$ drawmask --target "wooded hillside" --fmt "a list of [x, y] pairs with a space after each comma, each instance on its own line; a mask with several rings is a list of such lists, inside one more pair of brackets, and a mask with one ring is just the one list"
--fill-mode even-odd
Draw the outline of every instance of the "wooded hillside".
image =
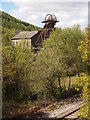
[[26, 22], [24, 22], [8, 14], [4, 12], [0, 11], [0, 19], [2, 19], [2, 21], [0, 27], [2, 27], [2, 38], [3, 44], [7, 45], [11, 43], [12, 42], [10, 42], [12, 37], [19, 33], [21, 31], [30, 31], [39, 30], [40, 28], [34, 25], [30, 24]]
[[28, 23], [20, 20], [14, 17], [13, 17], [10, 15], [4, 12], [2, 12], [2, 26], [7, 28], [12, 29], [12, 28], [16, 30], [18, 29], [19, 30], [27, 30], [25, 31], [37, 30], [40, 28], [36, 26]]

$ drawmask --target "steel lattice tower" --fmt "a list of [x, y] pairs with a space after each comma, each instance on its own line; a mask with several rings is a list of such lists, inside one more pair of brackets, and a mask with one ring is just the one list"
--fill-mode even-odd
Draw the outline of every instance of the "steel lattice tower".
[[56, 22], [60, 22], [58, 21], [57, 20], [57, 19], [55, 15], [53, 14], [47, 14], [43, 22], [42, 20], [42, 23], [44, 23], [44, 26], [40, 32], [40, 33], [35, 43], [35, 46], [38, 47], [38, 46], [42, 47], [44, 40], [49, 37], [50, 33], [55, 30], [55, 26]]

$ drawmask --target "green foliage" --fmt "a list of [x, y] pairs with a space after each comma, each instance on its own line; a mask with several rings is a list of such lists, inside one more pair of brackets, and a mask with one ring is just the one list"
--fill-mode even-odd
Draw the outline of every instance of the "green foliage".
[[90, 28], [87, 27], [85, 33], [85, 40], [81, 42], [81, 44], [78, 48], [81, 53], [82, 60], [86, 62], [87, 64], [87, 69], [88, 67], [87, 72], [88, 73], [84, 74], [81, 78], [78, 78], [82, 81], [78, 83], [80, 83], [80, 85], [84, 85], [81, 87], [83, 87], [83, 91], [82, 92], [83, 98], [85, 101], [85, 106], [81, 109], [80, 113], [80, 117], [85, 119], [86, 118], [89, 120], [90, 116], [90, 77], [89, 76], [90, 72], [89, 67], [90, 69], [90, 46], [89, 48], [90, 44], [89, 46], [90, 39], [90, 35], [89, 31], [90, 33]]
[[[43, 97], [45, 93], [46, 98], [47, 97], [47, 93], [53, 95], [51, 96], [56, 96], [57, 93], [56, 92], [55, 88], [56, 88], [55, 84], [55, 80], [57, 79], [59, 88], [59, 97], [61, 94], [63, 89], [61, 85], [61, 78], [69, 76], [69, 77], [78, 73], [77, 66], [77, 64], [80, 64], [81, 60], [80, 58], [77, 57], [80, 57], [79, 51], [78, 53], [77, 49], [78, 51], [78, 46], [81, 40], [84, 36], [83, 37], [83, 33], [78, 26], [74, 26], [73, 28], [61, 29], [57, 29], [53, 32], [51, 34], [49, 38], [45, 40], [43, 49], [37, 54], [35, 62], [33, 64], [32, 71], [31, 76], [32, 74], [32, 82], [34, 83], [33, 88], [35, 92], [39, 94], [40, 92]], [[69, 88], [70, 86], [70, 80], [69, 82]], [[35, 80], [35, 84], [34, 82]], [[50, 92], [51, 91], [53, 92]]]
[[[33, 54], [32, 49], [18, 46], [15, 46], [15, 47], [11, 45], [11, 37], [21, 30], [34, 30], [38, 29], [38, 28], [25, 22], [19, 21], [21, 20], [16, 19], [5, 13], [2, 13], [3, 17], [2, 25], [3, 25], [2, 31], [3, 37], [2, 35], [3, 43], [3, 93], [3, 97], [7, 96], [6, 97], [5, 99], [12, 99], [20, 101], [27, 103], [28, 100], [36, 100], [38, 99], [45, 100], [49, 99], [53, 97], [58, 98], [64, 97], [70, 95], [69, 93], [76, 87], [71, 86], [71, 77], [76, 75], [77, 74], [76, 80], [77, 80], [75, 84], [77, 89], [83, 89], [83, 94], [87, 86], [86, 82], [87, 80], [85, 74], [79, 77], [79, 76], [82, 71], [83, 67], [83, 63], [82, 63], [80, 54], [78, 51], [78, 47], [80, 44], [82, 39], [84, 39], [84, 35], [79, 26], [74, 26], [71, 28], [60, 29], [58, 28], [53, 32], [51, 33], [49, 38], [45, 40], [43, 47], [37, 54]], [[63, 78], [66, 78], [67, 80], [68, 89], [66, 89], [66, 86], [63, 86], [64, 82]], [[69, 83], [67, 78], [67, 77], [69, 78]]]
[[75, 84], [77, 91], [83, 89], [84, 89], [85, 85], [89, 84], [88, 83], [88, 80], [86, 74], [82, 73], [82, 75], [81, 73], [79, 77], [78, 74], [75, 78]]
[[54, 82], [55, 70], [57, 67], [57, 62], [55, 56], [54, 58], [54, 54], [52, 50], [48, 49], [44, 50], [46, 49], [42, 49], [38, 54], [35, 61], [32, 66], [32, 74], [31, 72], [33, 85], [32, 87], [36, 93], [38, 93], [43, 94], [40, 96], [45, 97], [44, 95], [48, 96], [47, 97], [51, 94], [51, 96], [53, 95], [55, 91], [54, 90]]
[[[13, 47], [11, 44], [11, 38], [16, 35], [16, 33], [20, 32], [20, 30], [36, 30], [39, 28], [35, 26], [17, 19], [13, 17], [6, 13], [2, 12], [2, 41], [3, 49], [2, 47], [3, 59], [3, 91], [3, 98], [8, 99], [13, 99], [17, 100], [24, 99], [22, 100], [26, 99], [25, 97], [27, 96], [27, 100], [28, 99], [30, 95], [29, 94], [31, 89], [29, 84], [30, 84], [30, 77], [31, 64], [33, 60], [33, 54], [30, 49], [21, 48], [17, 47]], [[26, 83], [26, 87], [25, 89], [25, 85]], [[28, 87], [28, 91], [27, 89]]]
[[16, 30], [18, 29], [19, 30], [26, 30], [27, 31], [36, 30], [40, 29], [38, 27], [33, 25], [26, 22], [24, 22], [15, 18], [8, 14], [4, 12], [2, 12], [2, 26], [7, 28], [12, 29], [12, 28]]
[[1, 12], [0, 10], [0, 12], [2, 15], [2, 37], [3, 45], [6, 46], [11, 44], [11, 38], [21, 31], [21, 30], [25, 31], [38, 30], [39, 28], [38, 27], [28, 23], [22, 21], [15, 18], [4, 12]]
[[81, 53], [82, 60], [87, 63], [88, 74], [89, 73], [90, 75], [90, 28], [88, 26], [85, 31], [85, 38], [82, 42], [81, 40], [81, 44], [78, 48], [78, 49]]
[[[56, 51], [56, 53], [58, 53], [59, 57], [58, 55], [59, 59], [61, 56], [67, 65], [68, 69], [67, 74], [75, 75], [77, 72], [81, 70], [80, 66], [81, 64], [81, 60], [80, 53], [78, 51], [78, 46], [80, 43], [80, 42], [84, 37], [83, 33], [80, 29], [79, 26], [75, 26], [72, 28], [66, 28], [62, 30], [60, 29], [56, 29], [55, 32], [52, 33], [49, 39], [48, 38], [45, 44], [47, 46], [53, 47], [54, 51]], [[77, 67], [78, 64], [78, 69]]]
[[22, 95], [21, 94], [21, 98], [25, 99], [26, 103], [29, 98], [30, 100], [30, 93], [32, 89], [30, 87], [31, 83], [30, 80], [31, 80], [30, 76], [32, 65], [32, 61], [33, 63], [34, 56], [30, 49], [26, 48], [22, 48], [18, 46], [16, 48], [16, 78], [19, 82], [19, 90]]
[[3, 46], [3, 66], [2, 64], [3, 70], [3, 92], [5, 99], [13, 99], [18, 100], [22, 99], [26, 101], [30, 98], [30, 95], [29, 94], [31, 89], [30, 88], [30, 76], [31, 68], [34, 57], [33, 53], [30, 50], [30, 49], [18, 47], [19, 46], [15, 47], [14, 47], [10, 45], [8, 46]]
[[11, 39], [15, 34], [15, 30], [13, 29], [11, 30], [7, 28], [3, 27], [2, 28], [2, 42], [3, 46], [7, 46], [11, 44]]
[[79, 76], [80, 77], [76, 76], [76, 84], [75, 85], [77, 90], [81, 90], [82, 88], [82, 98], [84, 99], [84, 103], [82, 108], [80, 109], [79, 113], [79, 117], [83, 118], [84, 119], [89, 119], [89, 109], [90, 111], [89, 106], [89, 98], [90, 100], [89, 95], [89, 80], [88, 75], [87, 75], [84, 73], [83, 73]]
[[[81, 57], [82, 55], [82, 60], [85, 61], [89, 62], [90, 61], [86, 61], [90, 58], [89, 54], [90, 56], [90, 45], [89, 47], [90, 41], [89, 32], [90, 28], [87, 27], [85, 33], [85, 40], [81, 41], [81, 44], [78, 48], [78, 49], [81, 53], [82, 54]], [[88, 64], [89, 64], [89, 63], [88, 62]]]
[[7, 46], [3, 47], [2, 52], [3, 53], [2, 56], [2, 61], [3, 75], [3, 93], [4, 93], [3, 97], [9, 98], [11, 94], [11, 98], [12, 96], [12, 92], [10, 92], [11, 90], [9, 89], [12, 89], [14, 85], [16, 72], [15, 56], [15, 48], [9, 45], [10, 46]]

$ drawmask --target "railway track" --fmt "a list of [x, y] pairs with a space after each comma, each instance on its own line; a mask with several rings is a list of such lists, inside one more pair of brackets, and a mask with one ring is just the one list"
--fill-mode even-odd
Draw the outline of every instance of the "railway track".
[[80, 118], [78, 118], [75, 116], [77, 112], [82, 106], [84, 102], [80, 102], [76, 104], [71, 106], [71, 108], [67, 108], [66, 110], [62, 110], [64, 111], [55, 116], [55, 118], [58, 118], [64, 120], [80, 120]]
[[[64, 107], [59, 107], [59, 109], [56, 109], [50, 113], [44, 113], [44, 116], [42, 116], [40, 115], [34, 118], [33, 119], [34, 115], [33, 117], [29, 116], [23, 116], [19, 118], [18, 117], [9, 119], [10, 120], [34, 120], [32, 119], [39, 120], [81, 120], [79, 117], [78, 119], [76, 115], [78, 111], [81, 107], [82, 107], [84, 102], [82, 101], [77, 101], [79, 102], [74, 102], [67, 105], [62, 106]], [[7, 119], [2, 119], [5, 120], [9, 120]]]

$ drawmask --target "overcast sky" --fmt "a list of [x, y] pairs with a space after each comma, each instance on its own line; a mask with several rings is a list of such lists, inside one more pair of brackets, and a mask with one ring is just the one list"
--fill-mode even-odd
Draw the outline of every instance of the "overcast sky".
[[[12, 15], [13, 16], [22, 20], [38, 26], [43, 27], [43, 24], [41, 22], [45, 17], [45, 15], [49, 13], [54, 14], [55, 14], [57, 18], [59, 21], [56, 25], [56, 27], [62, 27], [62, 28], [66, 27], [70, 27], [74, 25], [75, 24], [79, 24], [83, 30], [84, 28], [88, 23], [88, 1], [86, 0], [78, 0], [80, 2], [76, 2], [77, 0], [75, 1], [76, 0], [69, 0], [69, 1], [71, 1], [73, 2], [69, 2], [68, 1], [68, 0], [67, 0], [63, 0], [66, 2], [63, 2], [59, 0], [48, 0], [48, 3], [47, 0], [43, 0], [43, 2], [40, 2], [40, 0], [22, 0], [22, 3], [21, 0], [3, 0], [2, 5], [2, 7], [3, 11], [4, 11]], [[36, 3], [33, 1], [37, 1]], [[52, 1], [54, 2], [51, 2]]]

